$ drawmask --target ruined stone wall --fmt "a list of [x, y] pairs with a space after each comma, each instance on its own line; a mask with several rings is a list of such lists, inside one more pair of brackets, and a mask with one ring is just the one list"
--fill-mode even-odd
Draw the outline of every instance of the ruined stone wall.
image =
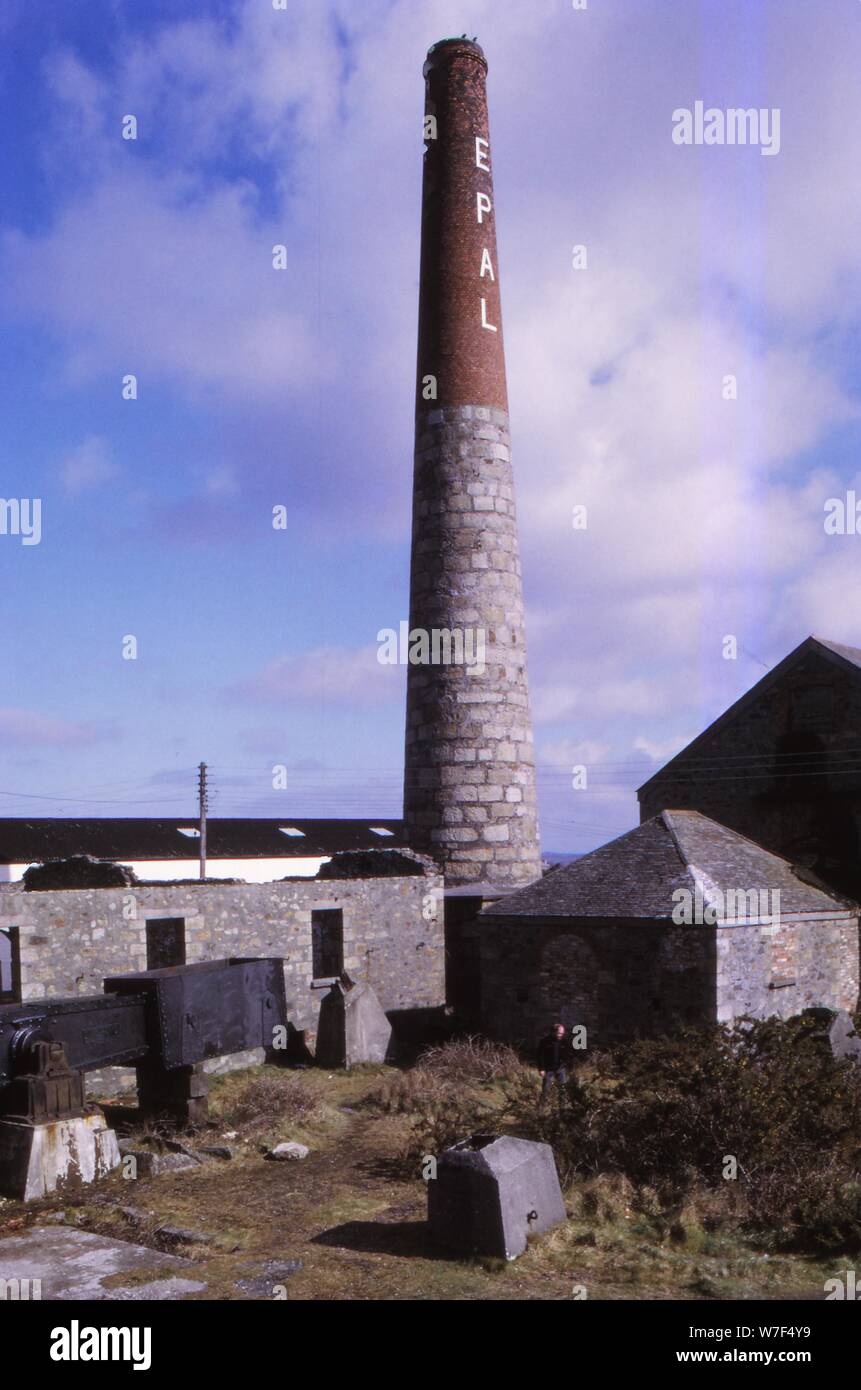
[[25, 892], [20, 885], [0, 885], [0, 927], [19, 927], [22, 999], [101, 993], [104, 976], [146, 969], [146, 919], [184, 918], [187, 963], [232, 956], [283, 956], [289, 1018], [296, 1028], [314, 1031], [323, 988], [312, 989], [311, 910], [317, 908], [343, 909], [345, 970], [356, 980], [371, 983], [386, 1010], [435, 1006], [444, 1002], [444, 957], [442, 883], [438, 875], [326, 881], [304, 879], [264, 884], [194, 884], [35, 892]]

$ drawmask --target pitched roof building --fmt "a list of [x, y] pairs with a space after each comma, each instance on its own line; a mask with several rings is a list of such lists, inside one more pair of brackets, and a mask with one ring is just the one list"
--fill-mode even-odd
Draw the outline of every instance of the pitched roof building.
[[[575, 918], [612, 920], [671, 921], [678, 916], [684, 892], [719, 906], [743, 889], [750, 907], [756, 894], [756, 910], [742, 912], [742, 920], [770, 922], [771, 908], [764, 903], [777, 902], [777, 916], [786, 919], [832, 917], [839, 903], [850, 917], [858, 910], [853, 902], [841, 898], [788, 861], [700, 813], [687, 810], [666, 811], [603, 846], [486, 908], [483, 917], [554, 920]], [[730, 914], [727, 925], [737, 920]]]
[[639, 789], [640, 815], [644, 822], [666, 807], [695, 809], [794, 861], [810, 868], [839, 891], [861, 899], [861, 650], [810, 636]]
[[812, 1005], [855, 1009], [859, 984], [858, 907], [783, 858], [695, 811], [670, 810], [483, 910], [477, 926], [482, 1026], [495, 1036], [531, 1043], [556, 1019], [586, 1028], [590, 1046], [671, 1031], [684, 1024], [701, 1026], [746, 1015], [788, 1017]]

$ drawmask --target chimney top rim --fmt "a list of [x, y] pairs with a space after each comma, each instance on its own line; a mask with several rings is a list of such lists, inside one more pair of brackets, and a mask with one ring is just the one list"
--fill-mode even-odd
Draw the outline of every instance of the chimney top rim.
[[437, 66], [443, 60], [451, 54], [458, 52], [478, 59], [487, 70], [487, 60], [482, 48], [476, 41], [460, 36], [443, 39], [435, 43], [429, 48], [425, 65], [425, 76], [431, 67]]

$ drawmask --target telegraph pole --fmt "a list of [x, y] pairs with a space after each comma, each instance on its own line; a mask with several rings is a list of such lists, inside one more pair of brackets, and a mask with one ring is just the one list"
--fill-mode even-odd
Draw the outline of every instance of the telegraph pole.
[[206, 818], [208, 806], [207, 771], [207, 765], [202, 761], [199, 765], [199, 782], [198, 786], [199, 810], [200, 869], [199, 876], [202, 881], [206, 879], [206, 841], [207, 825]]

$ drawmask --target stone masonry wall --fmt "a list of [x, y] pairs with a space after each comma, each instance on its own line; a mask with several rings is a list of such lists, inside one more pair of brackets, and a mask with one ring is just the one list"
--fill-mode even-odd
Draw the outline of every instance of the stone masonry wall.
[[516, 922], [505, 923], [496, 918], [476, 927], [479, 935], [481, 1018], [483, 1030], [497, 1038], [532, 1048], [556, 1019], [570, 1025], [585, 1025], [589, 1047], [603, 1047], [638, 1036], [654, 1036], [688, 1024], [713, 1021], [715, 1014], [715, 950], [713, 933], [647, 922], [550, 925]]
[[146, 921], [160, 918], [185, 918], [187, 963], [232, 956], [283, 956], [288, 1015], [295, 1028], [314, 1033], [323, 988], [312, 989], [311, 910], [317, 908], [343, 909], [345, 970], [356, 980], [371, 983], [386, 1010], [437, 1006], [445, 1002], [442, 879], [430, 874], [410, 877], [322, 881], [307, 879], [259, 884], [190, 884], [37, 892], [27, 892], [18, 884], [0, 886], [0, 928], [19, 928], [22, 1000], [103, 993], [104, 976], [146, 969]]
[[555, 1019], [587, 1026], [589, 1046], [602, 1047], [637, 1036], [656, 1036], [684, 1025], [706, 1025], [744, 1015], [788, 1017], [813, 1004], [851, 1010], [857, 1006], [859, 986], [858, 920], [784, 923], [774, 932], [757, 926], [710, 929], [649, 923], [580, 923], [567, 926], [498, 922], [476, 926], [479, 937], [481, 1025], [490, 1036], [532, 1047]]
[[722, 928], [717, 933], [717, 1017], [721, 1022], [744, 1015], [761, 1018], [776, 1015], [786, 1019], [808, 1007], [821, 1005], [852, 1011], [857, 1007], [859, 994], [859, 938], [858, 921], [784, 923], [776, 928], [753, 926]]
[[527, 680], [524, 618], [507, 414], [501, 410], [468, 406], [449, 406], [427, 412], [419, 422], [415, 469], [410, 618], [411, 629], [440, 629], [484, 634], [485, 670], [454, 664], [409, 666], [406, 738], [405, 817], [413, 847], [442, 859], [449, 883], [484, 881], [519, 885], [540, 876], [533, 742]]

